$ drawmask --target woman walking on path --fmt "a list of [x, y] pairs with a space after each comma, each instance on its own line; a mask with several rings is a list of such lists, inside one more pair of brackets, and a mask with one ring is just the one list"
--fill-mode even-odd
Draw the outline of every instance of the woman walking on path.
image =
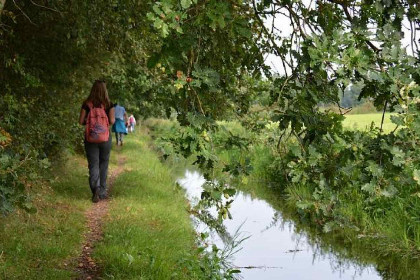
[[126, 135], [127, 133], [128, 119], [127, 114], [125, 108], [117, 103], [115, 106], [115, 123], [114, 123], [112, 128], [112, 132], [115, 132], [116, 137], [117, 145], [123, 145], [123, 135]]
[[92, 193], [92, 201], [95, 203], [102, 199], [107, 198], [107, 187], [106, 185], [108, 166], [112, 141], [111, 133], [109, 131], [109, 126], [115, 122], [115, 112], [114, 105], [110, 102], [105, 82], [97, 80], [92, 86], [90, 94], [87, 99], [83, 102], [79, 118], [79, 123], [86, 126], [85, 133], [85, 139], [84, 144], [88, 162], [89, 174], [89, 183]]

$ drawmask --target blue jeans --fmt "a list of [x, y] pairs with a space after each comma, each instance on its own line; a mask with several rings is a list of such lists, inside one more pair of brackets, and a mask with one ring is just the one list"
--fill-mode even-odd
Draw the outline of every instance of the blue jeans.
[[107, 177], [108, 167], [112, 142], [112, 138], [110, 133], [108, 141], [103, 143], [92, 143], [85, 141], [85, 149], [88, 162], [89, 174], [89, 184], [93, 195], [98, 188], [99, 191], [99, 195], [101, 198], [106, 197], [107, 193], [107, 187], [106, 183]]

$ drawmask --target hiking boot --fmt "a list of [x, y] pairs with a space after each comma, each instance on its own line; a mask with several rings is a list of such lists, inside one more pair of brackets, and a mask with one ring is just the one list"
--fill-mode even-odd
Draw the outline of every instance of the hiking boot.
[[96, 189], [92, 197], [92, 202], [95, 203], [99, 202], [100, 198], [99, 197], [99, 191], [100, 190]]
[[104, 195], [99, 195], [99, 198], [102, 200], [108, 199], [108, 195], [106, 194], [102, 194]]

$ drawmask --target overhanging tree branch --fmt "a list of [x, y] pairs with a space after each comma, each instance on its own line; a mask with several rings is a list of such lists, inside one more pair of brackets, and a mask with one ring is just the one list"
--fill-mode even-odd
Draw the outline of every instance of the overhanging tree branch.
[[25, 17], [28, 19], [31, 24], [36, 25], [24, 11], [20, 8], [15, 1], [16, 0], [12, 0], [15, 6], [24, 16]]
[[[252, 1], [254, 13], [257, 20], [259, 22], [262, 29], [265, 34], [266, 34], [272, 45], [272, 46], [280, 57], [282, 61], [283, 66], [284, 68], [286, 63], [290, 68], [291, 66], [287, 61], [282, 53], [283, 53], [282, 49], [277, 45], [273, 36], [273, 33], [270, 33], [266, 28], [263, 21], [259, 16], [259, 12], [256, 6], [255, 0]], [[285, 67], [285, 74], [287, 77], [287, 70]]]
[[37, 3], [32, 0], [30, 0], [31, 3], [36, 6], [42, 8], [53, 11], [59, 13], [61, 13], [57, 10], [46, 6], [41, 5]]
[[[340, 5], [343, 10], [346, 17], [348, 21], [352, 24], [353, 24], [354, 20], [352, 16], [350, 14], [348, 10], [348, 2], [344, 0], [326, 0], [334, 4]], [[370, 41], [366, 39], [365, 42], [371, 49], [377, 53], [378, 53], [382, 50], [377, 47]]]

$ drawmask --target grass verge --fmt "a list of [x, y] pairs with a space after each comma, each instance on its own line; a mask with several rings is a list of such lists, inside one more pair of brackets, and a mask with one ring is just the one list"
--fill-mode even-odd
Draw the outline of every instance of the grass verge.
[[[113, 146], [110, 163], [110, 172], [116, 169], [124, 158], [123, 172], [114, 182], [109, 208], [109, 215], [104, 225], [104, 239], [95, 246], [94, 257], [101, 268], [102, 278], [107, 279], [203, 279], [200, 265], [206, 264], [199, 260], [200, 252], [196, 245], [196, 238], [187, 209], [188, 205], [182, 190], [175, 187], [174, 175], [169, 168], [160, 162], [157, 154], [149, 146], [150, 138], [142, 132], [127, 136], [123, 148]], [[63, 165], [52, 170], [51, 180], [35, 186], [32, 190], [34, 204], [38, 211], [34, 215], [18, 210], [6, 217], [0, 217], [0, 279], [75, 279], [76, 275], [77, 260], [81, 253], [83, 238], [83, 234], [86, 230], [85, 212], [91, 206], [87, 164], [86, 160], [83, 156], [69, 155]], [[213, 261], [207, 259], [207, 265], [211, 266]]]
[[0, 279], [68, 279], [74, 276], [73, 268], [76, 264], [76, 259], [81, 250], [82, 233], [85, 229], [85, 221], [84, 212], [90, 205], [90, 192], [87, 179], [87, 162], [82, 156], [68, 156], [65, 164], [52, 170], [52, 182], [34, 185], [31, 190], [32, 198], [38, 213], [32, 214], [19, 210], [5, 217], [0, 217]]
[[138, 132], [127, 136], [123, 147], [117, 151], [116, 156], [120, 161], [124, 161], [124, 172], [118, 177], [114, 183], [110, 205], [110, 216], [104, 228], [104, 240], [96, 248], [95, 257], [103, 269], [103, 278], [108, 279], [190, 279], [195, 277], [184, 261], [194, 250], [195, 236], [187, 210], [187, 202], [182, 191], [175, 187], [175, 178], [169, 169], [160, 162], [158, 156], [149, 146], [150, 138], [146, 134]]

